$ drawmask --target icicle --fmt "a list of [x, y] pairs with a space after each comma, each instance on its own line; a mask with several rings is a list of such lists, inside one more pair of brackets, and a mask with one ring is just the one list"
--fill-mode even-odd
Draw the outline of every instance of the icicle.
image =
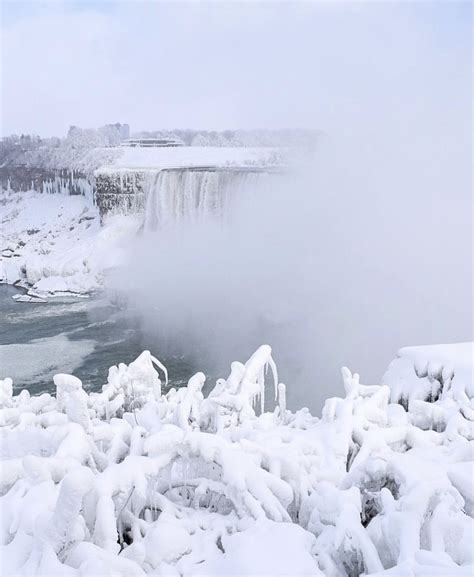
[[266, 365], [264, 365], [261, 369], [261, 370], [258, 377], [258, 383], [260, 391], [259, 393], [261, 414], [265, 413], [264, 412], [265, 394], [265, 369]]
[[271, 355], [270, 356], [268, 360], [268, 364], [270, 367], [272, 371], [274, 383], [275, 401], [277, 400], [278, 392], [279, 388], [278, 379], [278, 373], [276, 365]]
[[278, 386], [278, 402], [280, 410], [280, 414], [283, 418], [283, 416], [286, 410], [286, 387], [284, 383], [279, 383]]
[[150, 355], [150, 357], [152, 361], [156, 366], [162, 370], [165, 376], [165, 384], [167, 387], [168, 383], [168, 373], [167, 369], [164, 364], [161, 363], [157, 358], [152, 355]]

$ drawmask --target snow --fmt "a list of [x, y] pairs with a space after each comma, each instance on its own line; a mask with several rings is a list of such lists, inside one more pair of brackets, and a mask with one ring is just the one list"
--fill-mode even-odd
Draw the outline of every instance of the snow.
[[[0, 258], [0, 282], [19, 285], [28, 288], [28, 295], [38, 302], [52, 296], [84, 296], [101, 289], [106, 271], [120, 265], [124, 258], [128, 241], [137, 231], [142, 223], [136, 218], [117, 215], [107, 220], [101, 228], [97, 210], [88, 198], [81, 196], [69, 196], [31, 192], [21, 193], [2, 192], [0, 206], [0, 249], [4, 249]], [[19, 302], [31, 300], [20, 295]]]
[[319, 569], [315, 558], [311, 554], [311, 549], [315, 543], [314, 536], [297, 525], [290, 523], [276, 523], [267, 519], [259, 519], [248, 530], [224, 536], [221, 541], [225, 554], [216, 553], [201, 564], [198, 571], [192, 575], [203, 577], [208, 575], [240, 577], [246, 577], [250, 575], [257, 575], [261, 577], [272, 577], [277, 575], [283, 577], [302, 576], [315, 577], [324, 575]]
[[472, 360], [474, 356], [474, 343], [470, 342], [463, 343], [423, 346], [405, 347], [399, 351], [396, 359], [392, 362], [383, 378], [383, 383], [390, 385], [392, 400], [406, 399], [406, 401], [423, 400], [429, 395], [433, 397], [462, 396], [467, 394], [471, 399], [474, 395], [474, 377], [472, 369]]
[[[233, 362], [227, 379], [218, 379], [208, 396], [203, 396], [204, 373], [196, 373], [185, 388], [167, 390], [167, 370], [148, 350], [131, 363], [112, 366], [101, 392], [87, 393], [78, 378], [65, 374], [54, 375], [56, 395], [31, 396], [25, 389], [19, 394], [0, 363], [0, 407], [1, 447], [0, 487], [2, 568], [5, 575], [109, 575], [258, 576], [419, 577], [471, 575], [474, 569], [473, 483], [474, 403], [466, 377], [474, 359], [466, 357], [466, 344], [403, 349], [390, 367], [384, 385], [361, 385], [359, 375], [343, 368], [345, 397], [327, 399], [320, 418], [311, 415], [306, 408], [293, 413], [285, 408], [286, 387], [279, 381], [270, 346], [261, 346], [246, 363]], [[463, 384], [452, 384], [436, 396], [414, 380], [406, 365], [421, 359], [431, 366], [441, 361]], [[394, 402], [400, 391], [409, 391], [412, 382], [417, 392], [409, 402]], [[269, 411], [262, 412], [264, 394]]]
[[281, 165], [284, 157], [285, 149], [268, 147], [228, 147], [182, 146], [184, 147], [138, 148], [121, 147], [117, 151], [112, 162], [97, 169], [96, 173], [118, 172], [120, 168], [124, 170], [177, 168], [198, 167], [269, 167]]

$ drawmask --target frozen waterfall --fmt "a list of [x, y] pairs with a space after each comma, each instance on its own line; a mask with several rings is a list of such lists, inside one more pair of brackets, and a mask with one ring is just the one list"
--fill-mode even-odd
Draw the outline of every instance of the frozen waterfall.
[[252, 169], [203, 169], [168, 169], [159, 171], [151, 176], [145, 190], [145, 230], [152, 231], [182, 222], [195, 222], [212, 215], [219, 218], [224, 216], [235, 195], [249, 192], [268, 176], [268, 172]]

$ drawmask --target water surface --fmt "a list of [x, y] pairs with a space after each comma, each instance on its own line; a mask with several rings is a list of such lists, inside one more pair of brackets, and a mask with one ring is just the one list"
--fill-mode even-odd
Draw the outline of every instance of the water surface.
[[134, 360], [143, 350], [148, 349], [167, 366], [170, 378], [170, 386], [183, 386], [199, 368], [191, 359], [181, 355], [173, 355], [166, 346], [166, 355], [160, 355], [160, 343], [143, 333], [139, 319], [133, 312], [113, 305], [104, 296], [81, 300], [53, 299], [46, 303], [18, 303], [11, 297], [20, 291], [15, 287], [0, 284], [0, 378], [12, 377], [15, 389], [27, 388], [31, 393], [54, 392], [53, 376], [57, 373], [72, 373], [81, 379], [86, 390], [99, 390], [106, 381], [109, 367], [122, 362], [127, 364]]

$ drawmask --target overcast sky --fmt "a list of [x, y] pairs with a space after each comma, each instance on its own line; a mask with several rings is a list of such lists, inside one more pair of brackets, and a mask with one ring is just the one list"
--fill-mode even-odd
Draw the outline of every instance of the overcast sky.
[[44, 135], [64, 135], [70, 123], [90, 128], [111, 122], [128, 122], [133, 130], [160, 128], [242, 128], [309, 127], [329, 129], [333, 123], [352, 119], [358, 103], [375, 107], [384, 115], [400, 99], [417, 98], [423, 85], [445, 94], [444, 102], [456, 102], [461, 84], [465, 92], [471, 72], [472, 7], [469, 2], [411, 3], [261, 3], [101, 2], [32, 2], [2, 1], [1, 134], [29, 132]]

